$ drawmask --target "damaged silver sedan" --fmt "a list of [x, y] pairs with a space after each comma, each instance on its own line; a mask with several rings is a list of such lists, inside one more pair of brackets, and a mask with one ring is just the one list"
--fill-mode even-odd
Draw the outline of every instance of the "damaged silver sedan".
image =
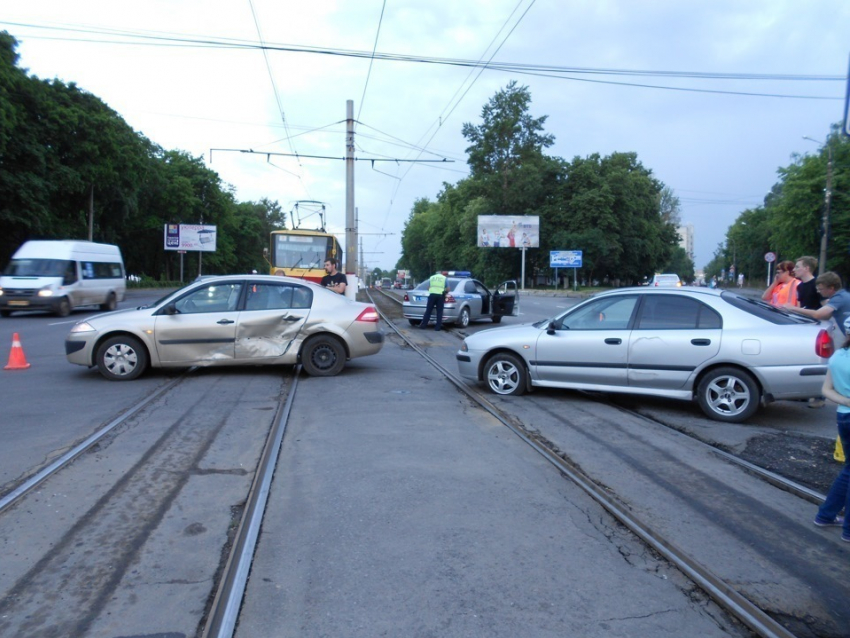
[[91, 367], [96, 366], [104, 377], [111, 380], [134, 380], [148, 368], [197, 366], [301, 364], [311, 376], [332, 376], [341, 372], [347, 360], [379, 353], [385, 337], [378, 327], [379, 316], [374, 306], [353, 301], [310, 282], [286, 277], [263, 275], [232, 275], [204, 279], [189, 285], [148, 306], [99, 315], [78, 323], [72, 328], [65, 341], [66, 356], [70, 363]]

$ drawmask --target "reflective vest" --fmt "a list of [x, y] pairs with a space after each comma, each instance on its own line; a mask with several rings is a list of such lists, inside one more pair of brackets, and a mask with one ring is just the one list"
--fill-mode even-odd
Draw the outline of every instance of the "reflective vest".
[[771, 299], [771, 304], [777, 307], [781, 307], [788, 303], [797, 306], [799, 305], [797, 295], [797, 286], [800, 282], [796, 278], [792, 278], [791, 280], [783, 284], [779, 284], [774, 288]]
[[444, 293], [446, 286], [446, 278], [443, 274], [438, 273], [431, 276], [429, 280], [429, 294], [437, 294], [441, 295]]

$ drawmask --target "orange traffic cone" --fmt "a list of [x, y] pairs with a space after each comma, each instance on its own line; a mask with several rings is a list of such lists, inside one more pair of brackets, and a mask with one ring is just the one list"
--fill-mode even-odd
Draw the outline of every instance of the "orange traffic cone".
[[14, 333], [12, 343], [12, 349], [10, 353], [8, 364], [3, 368], [6, 370], [18, 370], [30, 368], [30, 364], [26, 360], [18, 333]]

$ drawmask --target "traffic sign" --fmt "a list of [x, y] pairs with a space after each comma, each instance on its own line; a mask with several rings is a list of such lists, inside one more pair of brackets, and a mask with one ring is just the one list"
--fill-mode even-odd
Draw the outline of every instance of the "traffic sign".
[[776, 259], [776, 254], [772, 252], [767, 252], [764, 257], [765, 261], [769, 263], [775, 261]]
[[550, 251], [550, 268], [582, 268], [583, 251], [579, 250], [577, 251]]

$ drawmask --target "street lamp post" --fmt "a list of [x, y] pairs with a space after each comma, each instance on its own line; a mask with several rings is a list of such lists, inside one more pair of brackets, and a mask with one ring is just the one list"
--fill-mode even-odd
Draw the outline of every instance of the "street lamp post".
[[808, 136], [802, 138], [825, 146], [828, 152], [828, 157], [826, 183], [825, 194], [820, 251], [819, 258], [819, 272], [822, 273], [826, 271], [827, 248], [828, 236], [828, 227], [829, 221], [832, 190], [832, 150], [830, 145]]

